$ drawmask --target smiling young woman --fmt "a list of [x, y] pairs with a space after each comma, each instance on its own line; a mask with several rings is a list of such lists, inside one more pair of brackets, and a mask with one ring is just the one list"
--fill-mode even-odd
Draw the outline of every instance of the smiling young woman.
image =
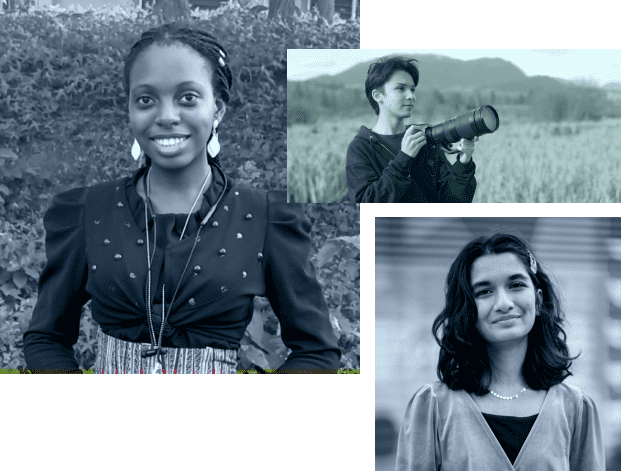
[[72, 349], [77, 340], [82, 306], [91, 298], [92, 317], [99, 325], [95, 373], [236, 373], [237, 349], [252, 316], [254, 296], [267, 296], [281, 323], [282, 340], [292, 351], [279, 372], [333, 371], [339, 367], [340, 354], [322, 292], [310, 260], [310, 225], [300, 205], [287, 204], [285, 191], [265, 191], [238, 186], [219, 168], [217, 126], [224, 118], [232, 84], [228, 52], [210, 34], [193, 28], [166, 25], [145, 32], [129, 53], [125, 63], [124, 80], [131, 129], [136, 141], [131, 154], [143, 156], [145, 165], [128, 178], [57, 194], [45, 216], [47, 263], [41, 275], [38, 300], [23, 345], [28, 369], [78, 369]]
[[[399, 436], [396, 470], [605, 470], [604, 450], [597, 409], [592, 399], [578, 388], [564, 384], [563, 380], [570, 375], [571, 360], [563, 327], [564, 317], [555, 288], [527, 245], [521, 238], [510, 234], [496, 234], [473, 240], [464, 247], [451, 266], [446, 280], [446, 306], [433, 323], [432, 332], [441, 349], [437, 369], [439, 381], [420, 388], [409, 402]], [[442, 337], [437, 336], [442, 327]]]

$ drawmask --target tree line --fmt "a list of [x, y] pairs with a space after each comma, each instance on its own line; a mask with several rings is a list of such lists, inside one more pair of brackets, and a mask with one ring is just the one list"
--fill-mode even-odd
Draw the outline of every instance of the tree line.
[[[621, 111], [618, 106], [608, 100], [604, 91], [595, 88], [575, 87], [521, 91], [502, 91], [485, 89], [465, 90], [441, 90], [437, 88], [421, 88], [417, 92], [417, 102], [414, 111], [427, 119], [437, 115], [456, 114], [485, 105], [504, 106], [516, 106], [522, 109], [535, 121], [572, 121], [597, 120], [607, 117], [621, 117]], [[312, 124], [323, 118], [338, 116], [343, 117], [351, 117], [373, 113], [363, 88], [350, 88], [335, 85], [325, 86], [300, 82], [288, 82], [287, 95], [288, 126], [295, 124]]]

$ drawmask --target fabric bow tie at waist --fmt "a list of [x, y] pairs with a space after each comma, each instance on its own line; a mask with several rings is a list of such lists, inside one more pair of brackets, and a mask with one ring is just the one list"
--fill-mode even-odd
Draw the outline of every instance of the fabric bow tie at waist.
[[[99, 326], [97, 334], [98, 352], [94, 368], [95, 374], [124, 374], [130, 374], [151, 373], [155, 368], [160, 356], [141, 357], [143, 353], [153, 347], [148, 343], [138, 343], [120, 340], [104, 333]], [[168, 374], [236, 374], [237, 360], [237, 349], [222, 349], [209, 347], [203, 348], [162, 348], [167, 353], [162, 356], [162, 371]]]

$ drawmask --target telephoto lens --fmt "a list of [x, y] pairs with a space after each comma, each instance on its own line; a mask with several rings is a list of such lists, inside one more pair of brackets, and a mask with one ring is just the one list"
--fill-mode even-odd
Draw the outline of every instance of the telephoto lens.
[[445, 145], [458, 142], [463, 138], [471, 140], [476, 137], [495, 132], [499, 126], [499, 117], [497, 112], [492, 106], [486, 105], [457, 116], [441, 124], [426, 128], [425, 135], [428, 144], [435, 145]]

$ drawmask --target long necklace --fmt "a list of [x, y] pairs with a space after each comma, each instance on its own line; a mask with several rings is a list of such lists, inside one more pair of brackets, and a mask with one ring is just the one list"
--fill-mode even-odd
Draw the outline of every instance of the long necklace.
[[[188, 215], [184, 226], [179, 239], [181, 242], [186, 229], [190, 218], [195, 207], [205, 190], [205, 188], [212, 175], [211, 170], [208, 166], [208, 173], [198, 194], [193, 205], [192, 206]], [[150, 172], [151, 168], [150, 166], [147, 175], [146, 199], [149, 199], [150, 181]], [[155, 219], [155, 213], [154, 216]]]
[[[162, 310], [161, 327], [156, 347], [156, 342], [151, 313], [151, 265], [155, 251], [155, 247], [152, 255], [150, 252], [150, 245], [148, 223], [147, 206], [151, 207], [151, 211], [154, 222], [154, 244], [156, 244], [157, 232], [156, 234], [157, 222], [156, 215], [152, 208], [149, 197], [150, 181], [149, 177], [151, 168], [148, 169], [146, 178], [143, 181], [145, 196], [145, 228], [147, 243], [147, 263], [148, 267], [147, 286], [147, 315], [151, 340], [151, 348], [141, 354], [143, 358], [150, 357], [154, 355], [159, 356], [151, 373], [162, 373], [163, 356], [165, 353], [161, 347], [162, 340], [165, 323], [169, 316], [181, 282], [189, 264], [197, 243], [200, 239], [200, 231], [215, 211], [225, 192], [227, 185], [225, 174], [219, 169], [224, 179], [224, 187], [217, 201], [210, 210], [199, 226], [192, 249], [178, 283], [169, 307], [168, 313], [165, 315], [165, 284], [162, 285]], [[186, 220], [180, 239], [181, 240], [193, 211], [211, 176], [211, 168], [209, 172]]]
[[499, 395], [493, 391], [490, 390], [490, 393], [496, 397], [501, 399], [504, 400], [510, 400], [514, 399], [518, 397], [527, 390], [527, 387], [524, 387], [519, 393], [513, 396], [508, 397]]

